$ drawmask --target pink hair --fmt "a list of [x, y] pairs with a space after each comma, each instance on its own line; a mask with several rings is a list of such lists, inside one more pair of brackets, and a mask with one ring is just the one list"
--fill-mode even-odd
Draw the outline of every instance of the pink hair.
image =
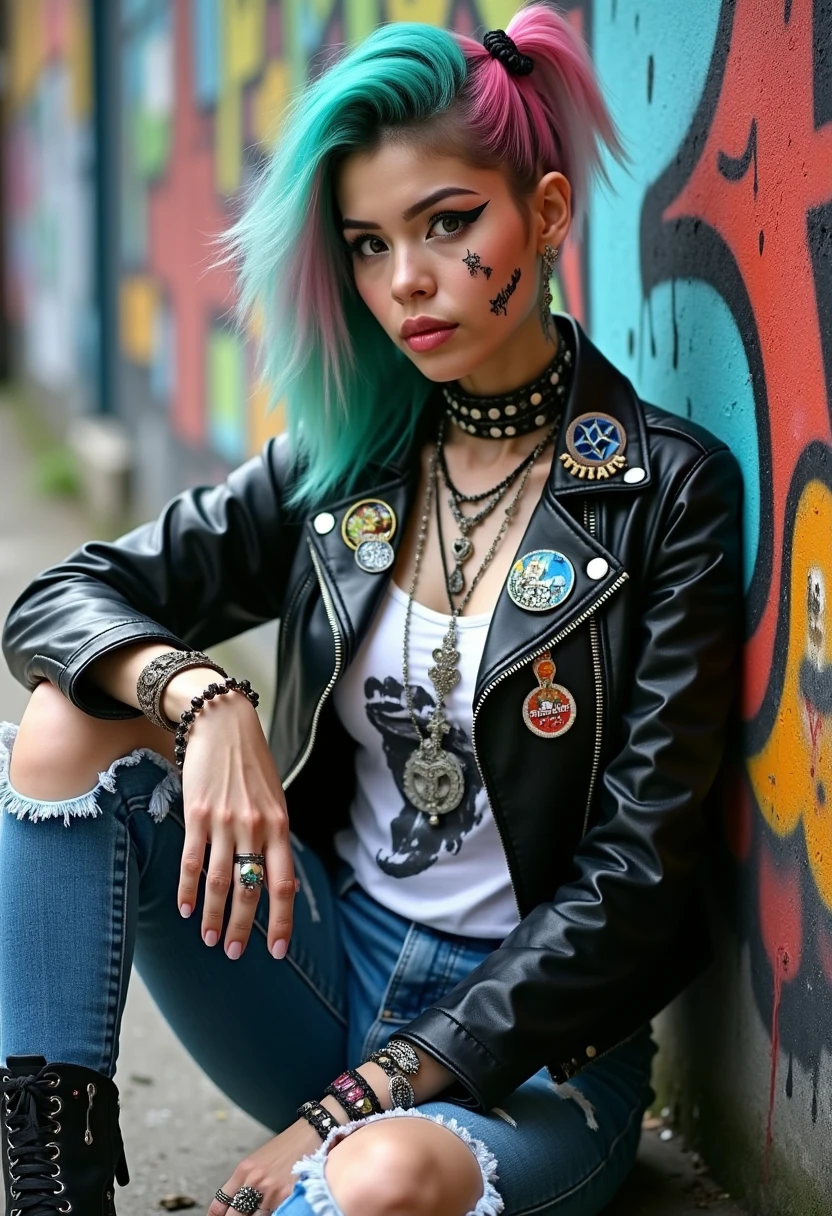
[[473, 141], [489, 156], [513, 168], [520, 179], [532, 184], [543, 173], [555, 170], [562, 172], [572, 187], [573, 212], [578, 228], [586, 208], [590, 179], [595, 172], [608, 181], [600, 155], [599, 142], [606, 144], [614, 157], [625, 159], [621, 141], [603, 98], [585, 44], [564, 15], [548, 4], [536, 3], [520, 10], [506, 28], [521, 54], [529, 56], [535, 64], [530, 75], [513, 75], [479, 42], [462, 34], [455, 36], [469, 64], [469, 78], [466, 83], [466, 125]]

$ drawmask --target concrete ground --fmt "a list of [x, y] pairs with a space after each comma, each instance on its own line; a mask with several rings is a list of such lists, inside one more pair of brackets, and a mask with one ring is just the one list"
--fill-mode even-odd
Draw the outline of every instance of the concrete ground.
[[[132, 1183], [117, 1195], [119, 1216], [144, 1216], [157, 1210], [205, 1210], [216, 1187], [227, 1179], [240, 1159], [270, 1134], [227, 1100], [185, 1053], [157, 1011], [138, 977], [133, 977], [124, 1018], [121, 1054], [116, 1077], [122, 1096], [122, 1120]], [[0, 620], [4, 619], [14, 599], [34, 574], [56, 561], [93, 533], [76, 504], [39, 498], [31, 486], [31, 460], [21, 440], [12, 414], [0, 397]], [[694, 1216], [706, 1209], [724, 1216], [742, 1216], [742, 1211], [725, 1196], [694, 1155], [684, 1152], [678, 1137], [658, 1117], [647, 1122], [635, 1171], [606, 1216]], [[0, 662], [0, 719], [19, 720], [28, 696]]]

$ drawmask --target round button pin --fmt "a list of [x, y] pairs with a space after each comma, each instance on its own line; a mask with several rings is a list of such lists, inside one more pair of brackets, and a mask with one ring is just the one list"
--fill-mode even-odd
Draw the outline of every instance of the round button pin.
[[334, 515], [329, 512], [322, 512], [315, 517], [313, 521], [314, 530], [320, 535], [326, 535], [334, 529], [336, 522]]
[[609, 569], [609, 563], [603, 558], [599, 557], [595, 557], [588, 562], [586, 569], [587, 576], [594, 580], [599, 580], [606, 576]]
[[646, 476], [645, 470], [637, 466], [635, 466], [628, 469], [624, 472], [623, 479], [626, 483], [634, 484], [643, 481]]
[[518, 607], [527, 611], [547, 611], [557, 606], [567, 598], [574, 588], [575, 572], [572, 564], [566, 556], [556, 550], [542, 549], [526, 554], [515, 562], [508, 577], [506, 588], [509, 596]]

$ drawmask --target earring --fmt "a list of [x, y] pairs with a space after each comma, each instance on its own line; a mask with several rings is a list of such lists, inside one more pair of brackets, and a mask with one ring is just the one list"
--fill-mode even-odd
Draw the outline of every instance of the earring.
[[550, 285], [550, 280], [554, 272], [555, 264], [559, 255], [559, 250], [546, 243], [542, 257], [543, 261], [543, 298], [541, 306], [541, 322], [543, 330], [545, 336], [549, 336], [550, 326], [552, 295]]

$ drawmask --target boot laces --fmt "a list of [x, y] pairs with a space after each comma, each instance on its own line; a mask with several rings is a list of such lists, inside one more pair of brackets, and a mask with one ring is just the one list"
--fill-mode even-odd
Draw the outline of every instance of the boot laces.
[[11, 1204], [9, 1216], [51, 1216], [72, 1211], [71, 1204], [61, 1198], [66, 1189], [60, 1179], [60, 1147], [56, 1140], [47, 1141], [47, 1136], [59, 1133], [62, 1128], [56, 1117], [62, 1106], [61, 1099], [51, 1091], [58, 1087], [58, 1076], [46, 1066], [36, 1074], [20, 1077], [3, 1077], [4, 1101], [4, 1115], [7, 1131]]

